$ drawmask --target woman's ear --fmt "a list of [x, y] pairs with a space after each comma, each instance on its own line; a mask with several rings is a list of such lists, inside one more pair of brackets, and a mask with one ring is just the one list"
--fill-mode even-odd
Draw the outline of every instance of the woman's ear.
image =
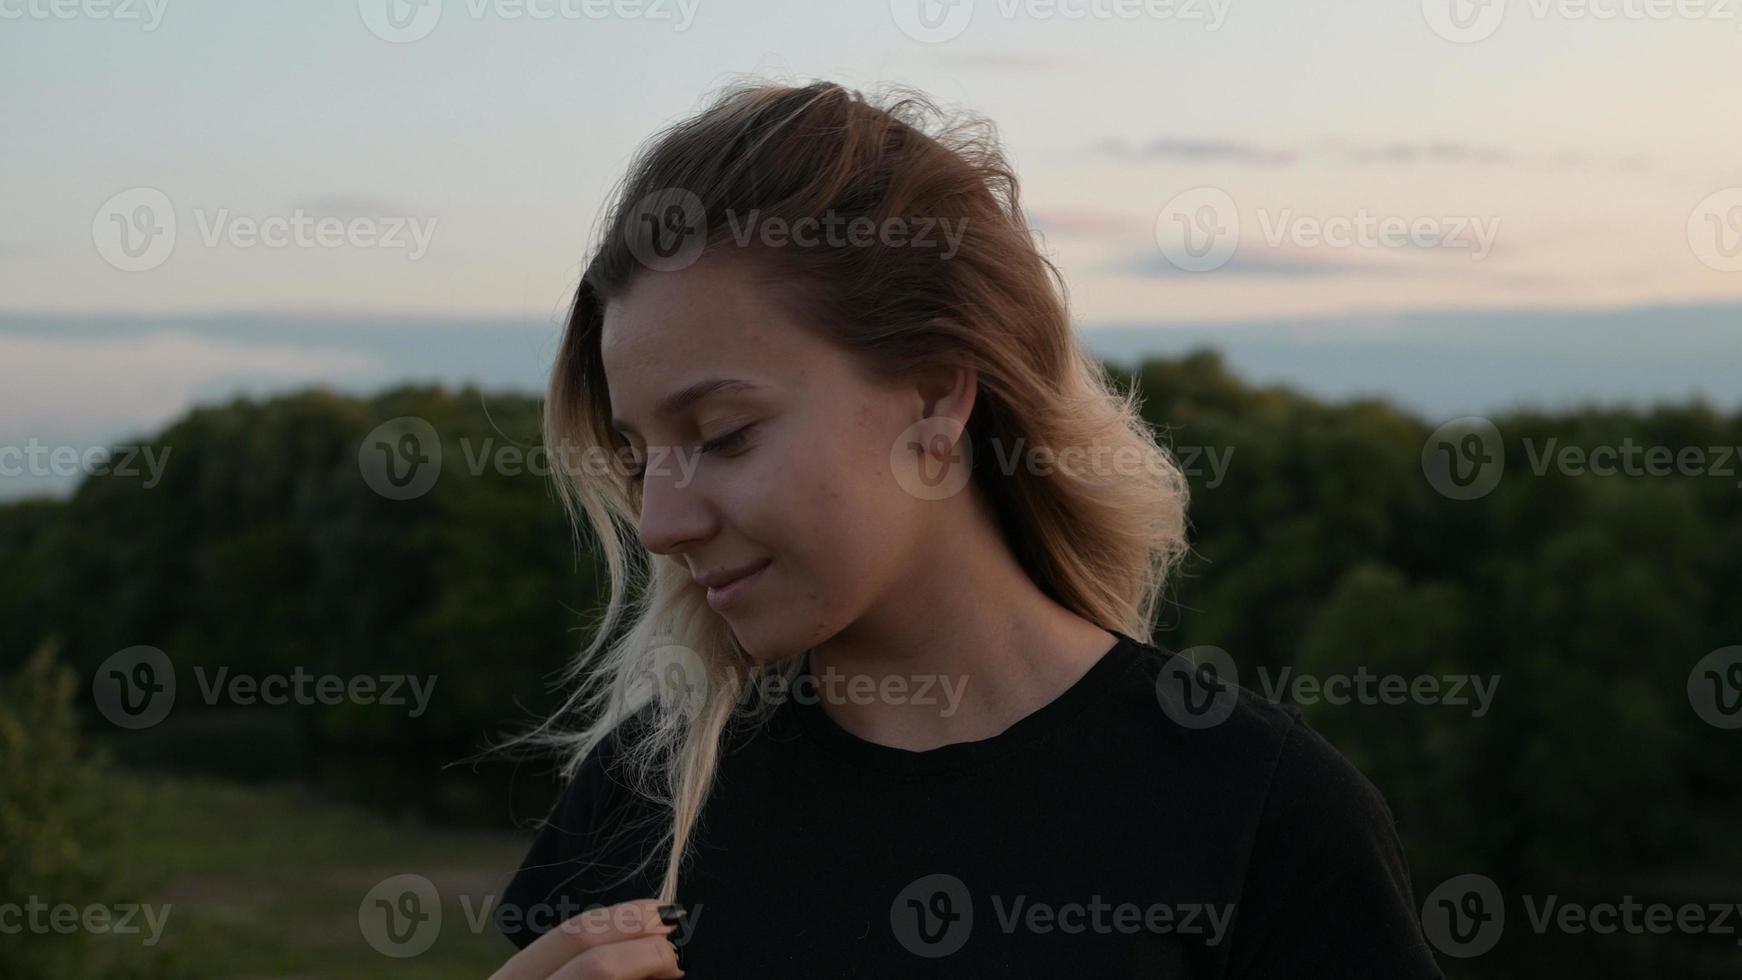
[[938, 363], [924, 368], [915, 379], [915, 391], [920, 404], [920, 419], [942, 416], [956, 420], [960, 425], [965, 426], [972, 410], [977, 393], [977, 371], [967, 355], [951, 355]]
[[958, 494], [970, 482], [975, 446], [966, 430], [977, 392], [977, 371], [965, 355], [940, 359], [911, 377], [913, 417], [892, 447], [891, 466], [897, 481], [906, 491], [921, 500], [942, 500]]

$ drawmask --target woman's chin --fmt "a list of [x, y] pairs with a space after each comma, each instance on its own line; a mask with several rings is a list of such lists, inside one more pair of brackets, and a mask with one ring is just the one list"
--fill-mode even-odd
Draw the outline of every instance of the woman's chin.
[[734, 623], [732, 627], [735, 638], [752, 663], [758, 666], [771, 667], [802, 656], [813, 644], [804, 638], [758, 628], [758, 624], [742, 624]]

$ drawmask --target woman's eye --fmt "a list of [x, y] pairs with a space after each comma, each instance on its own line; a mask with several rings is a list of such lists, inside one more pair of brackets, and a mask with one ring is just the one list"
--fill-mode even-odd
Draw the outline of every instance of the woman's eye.
[[[729, 452], [742, 446], [755, 423], [751, 423], [732, 432], [703, 443], [699, 447], [699, 451], [703, 453]], [[640, 483], [645, 479], [646, 467], [645, 462], [637, 461], [635, 467], [627, 476], [632, 483]]]
[[702, 444], [700, 450], [704, 453], [708, 453], [731, 450], [741, 445], [752, 426], [746, 425], [732, 432]]

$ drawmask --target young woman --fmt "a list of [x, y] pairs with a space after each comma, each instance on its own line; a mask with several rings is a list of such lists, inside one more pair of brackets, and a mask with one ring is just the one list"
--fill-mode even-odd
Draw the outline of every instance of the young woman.
[[1261, 701], [1150, 642], [1165, 575], [1185, 551], [1186, 482], [1139, 415], [1135, 392], [1119, 394], [1074, 338], [1057, 270], [1037, 251], [1009, 168], [987, 123], [945, 120], [918, 95], [879, 103], [831, 83], [739, 86], [654, 140], [631, 166], [579, 288], [548, 391], [546, 444], [560, 451], [563, 496], [606, 560], [613, 589], [595, 640], [573, 667], [569, 705], [531, 737], [563, 746], [568, 784], [500, 904], [497, 925], [521, 948], [497, 977], [938, 977], [1437, 978], [1420, 928], [1393, 819], [1376, 789], [1289, 709]]

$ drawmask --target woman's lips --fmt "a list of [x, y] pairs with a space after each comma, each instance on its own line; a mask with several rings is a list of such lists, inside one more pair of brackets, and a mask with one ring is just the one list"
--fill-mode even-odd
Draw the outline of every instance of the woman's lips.
[[752, 571], [721, 586], [708, 588], [706, 598], [711, 607], [718, 611], [740, 599], [745, 592], [756, 584], [771, 561], [766, 561]]

